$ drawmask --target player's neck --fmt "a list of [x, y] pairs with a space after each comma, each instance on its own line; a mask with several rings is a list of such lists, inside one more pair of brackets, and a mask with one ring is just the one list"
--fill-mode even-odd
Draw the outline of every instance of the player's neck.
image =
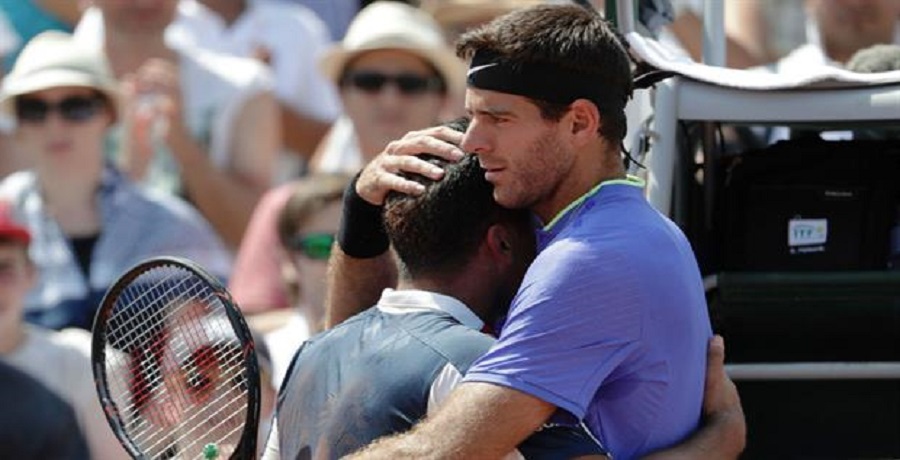
[[605, 149], [602, 153], [602, 159], [598, 161], [596, 150], [580, 155], [571, 169], [571, 173], [562, 180], [552, 194], [545, 199], [534, 204], [531, 209], [545, 224], [552, 221], [561, 211], [590, 191], [600, 183], [610, 180], [626, 178], [626, 173], [618, 149], [606, 148], [609, 144], [604, 142], [603, 145]]
[[397, 290], [420, 290], [432, 292], [455, 298], [465, 305], [469, 310], [487, 324], [492, 324], [496, 318], [494, 318], [494, 298], [488, 294], [489, 290], [484, 289], [484, 285], [489, 284], [485, 279], [477, 277], [479, 282], [472, 282], [475, 277], [466, 277], [451, 279], [444, 277], [437, 277], [430, 276], [411, 279], [399, 279], [397, 286]]

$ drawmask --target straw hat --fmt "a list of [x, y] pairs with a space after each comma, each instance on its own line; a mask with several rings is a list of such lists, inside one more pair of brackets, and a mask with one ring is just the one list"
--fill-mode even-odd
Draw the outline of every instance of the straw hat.
[[442, 30], [435, 20], [424, 11], [403, 3], [391, 1], [375, 1], [360, 11], [350, 25], [343, 41], [325, 53], [320, 63], [321, 68], [329, 78], [336, 82], [340, 79], [347, 63], [356, 56], [366, 51], [386, 49], [396, 49], [405, 50], [418, 55], [428, 61], [441, 73], [449, 88], [460, 89], [465, 87], [465, 65], [454, 53], [443, 38]]
[[69, 86], [92, 88], [104, 94], [115, 106], [118, 99], [117, 83], [102, 52], [84, 47], [77, 43], [70, 34], [57, 31], [47, 31], [36, 36], [28, 42], [17, 59], [12, 69], [3, 80], [0, 90], [0, 110], [12, 115], [12, 100], [17, 96], [52, 88]]

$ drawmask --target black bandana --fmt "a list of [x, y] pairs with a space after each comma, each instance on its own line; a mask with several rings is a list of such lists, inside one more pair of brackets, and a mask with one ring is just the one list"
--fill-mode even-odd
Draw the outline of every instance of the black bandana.
[[537, 64], [514, 65], [504, 62], [493, 53], [480, 51], [473, 56], [467, 75], [467, 82], [469, 87], [518, 95], [549, 102], [567, 105], [578, 99], [587, 99], [593, 102], [600, 108], [623, 108], [627, 100], [616, 101], [592, 76], [575, 71]]

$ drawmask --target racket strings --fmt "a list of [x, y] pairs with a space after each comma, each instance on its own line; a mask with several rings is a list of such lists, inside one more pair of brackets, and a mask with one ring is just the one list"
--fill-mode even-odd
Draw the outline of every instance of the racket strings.
[[244, 352], [229, 321], [220, 295], [202, 279], [179, 267], [159, 267], [141, 274], [121, 292], [107, 321], [109, 346], [115, 351], [106, 354], [107, 379], [110, 393], [130, 438], [149, 457], [160, 457], [175, 451], [179, 457], [190, 458], [198, 456], [205, 444], [212, 443], [231, 449], [237, 447], [246, 414], [246, 404], [249, 397]]

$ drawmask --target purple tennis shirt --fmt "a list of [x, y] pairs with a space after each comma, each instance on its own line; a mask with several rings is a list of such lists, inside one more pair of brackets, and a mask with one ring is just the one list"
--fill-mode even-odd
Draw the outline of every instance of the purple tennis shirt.
[[690, 244], [677, 226], [649, 205], [642, 193], [643, 182], [631, 178], [604, 182], [560, 213], [552, 222], [538, 232], [540, 252], [525, 277], [496, 344], [468, 371], [464, 381], [491, 383], [513, 388], [553, 404], [560, 409], [551, 422], [583, 423], [616, 459], [630, 459], [682, 440], [697, 427], [701, 413], [707, 345], [711, 332], [702, 280]]

